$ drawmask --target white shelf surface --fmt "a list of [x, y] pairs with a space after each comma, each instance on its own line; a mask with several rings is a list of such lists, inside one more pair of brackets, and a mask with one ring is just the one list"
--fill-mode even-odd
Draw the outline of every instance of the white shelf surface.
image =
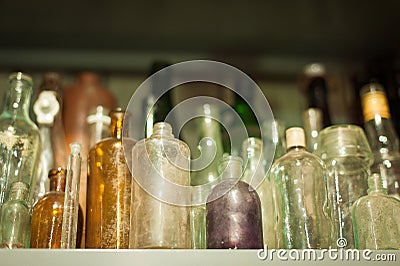
[[[242, 266], [253, 265], [286, 265], [290, 264], [303, 265], [321, 265], [325, 266], [334, 265], [364, 265], [368, 264], [373, 265], [394, 265], [398, 266], [400, 261], [400, 251], [375, 251], [370, 254], [371, 261], [367, 261], [362, 258], [362, 250], [360, 260], [347, 260], [344, 255], [340, 260], [340, 252], [336, 260], [330, 258], [326, 252], [325, 260], [319, 260], [321, 252], [317, 251], [318, 256], [316, 260], [292, 260], [289, 256], [290, 251], [293, 256], [296, 251], [290, 250], [282, 251], [281, 256], [289, 259], [285, 261], [278, 258], [276, 250], [272, 261], [270, 257], [264, 260], [258, 258], [258, 250], [82, 250], [78, 249], [72, 250], [23, 249], [15, 250], [3, 250], [0, 250], [0, 266], [26, 265], [33, 266], [72, 266], [83, 265], [110, 266], [141, 265], [184, 266], [207, 266], [238, 265]], [[376, 261], [376, 255], [382, 257], [382, 253], [387, 259], [390, 255], [390, 261]], [[302, 250], [296, 250], [301, 254]]]

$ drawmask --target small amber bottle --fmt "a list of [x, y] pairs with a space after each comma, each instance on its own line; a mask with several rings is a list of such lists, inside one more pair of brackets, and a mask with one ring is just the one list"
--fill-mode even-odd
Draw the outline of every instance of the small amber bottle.
[[60, 168], [50, 170], [49, 174], [50, 184], [50, 191], [37, 201], [33, 208], [32, 215], [32, 223], [30, 245], [31, 248], [60, 248], [61, 243], [62, 223], [64, 204], [65, 178], [66, 174], [66, 169]]
[[122, 142], [122, 128], [124, 115], [124, 111], [118, 109], [110, 112], [111, 121], [110, 132], [111, 137], [103, 140], [97, 144], [89, 151], [88, 160], [87, 206], [86, 213], [86, 248], [117, 249], [127, 249], [129, 245], [130, 212], [131, 200], [131, 182], [132, 178], [127, 164], [125, 158]]

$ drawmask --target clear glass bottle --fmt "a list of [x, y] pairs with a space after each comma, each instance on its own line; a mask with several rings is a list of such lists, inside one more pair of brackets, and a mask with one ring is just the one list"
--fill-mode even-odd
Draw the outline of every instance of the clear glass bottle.
[[363, 130], [359, 127], [354, 125], [336, 125], [324, 129], [319, 133], [318, 146], [316, 153], [325, 162], [327, 174], [328, 196], [329, 215], [331, 222], [331, 227], [330, 248], [336, 248], [338, 242], [344, 243], [343, 239], [346, 239], [347, 244], [346, 248], [354, 248], [354, 240], [351, 213], [351, 208], [357, 199], [367, 194], [367, 181], [369, 174], [369, 169], [373, 161], [373, 157]]
[[212, 191], [207, 200], [206, 209], [206, 240], [208, 249], [259, 249], [263, 248], [263, 241], [261, 205], [259, 197], [256, 191], [249, 186], [246, 182], [240, 180], [242, 173], [242, 158], [235, 156], [225, 156], [219, 166], [219, 171], [222, 176], [222, 182], [215, 186]]
[[49, 183], [48, 174], [50, 170], [54, 168], [54, 152], [51, 132], [55, 117], [59, 111], [60, 107], [54, 91], [42, 91], [35, 103], [33, 108], [36, 115], [40, 133], [41, 145], [40, 159], [36, 178], [31, 190], [31, 203], [34, 203], [47, 192], [49, 191]]
[[368, 195], [362, 197], [355, 202], [352, 211], [355, 244], [355, 248], [360, 249], [377, 249], [381, 250], [388, 249], [400, 249], [400, 200], [394, 197], [388, 196], [387, 191], [383, 186], [382, 179], [378, 173], [373, 173], [368, 180]]
[[316, 153], [315, 152], [317, 148], [319, 131], [323, 128], [323, 120], [322, 122], [323, 116], [322, 111], [318, 108], [308, 108], [308, 109], [304, 111], [302, 116], [305, 134], [306, 138], [306, 142], [307, 150], [312, 153]]
[[[191, 247], [189, 219], [191, 199], [190, 194], [189, 149], [186, 143], [173, 137], [171, 125], [162, 121], [154, 125], [153, 133], [151, 137], [138, 141], [133, 148], [132, 155], [132, 167], [134, 179], [132, 187], [131, 231], [130, 242], [130, 248], [143, 248], [148, 249], [159, 248], [188, 249]], [[179, 187], [183, 187], [183, 191], [178, 191]]]
[[131, 198], [131, 183], [132, 177], [126, 162], [122, 142], [122, 130], [124, 113], [121, 109], [117, 109], [110, 112], [111, 121], [110, 132], [111, 137], [103, 140], [97, 144], [89, 151], [88, 160], [87, 194], [86, 217], [86, 248], [117, 249], [127, 249], [129, 245], [130, 212]]
[[94, 147], [97, 143], [104, 139], [109, 137], [110, 133], [109, 128], [111, 123], [111, 119], [108, 115], [109, 112], [103, 106], [99, 105], [98, 107], [97, 105], [95, 112], [90, 114], [87, 118], [87, 122], [89, 127], [88, 146], [89, 150]]
[[325, 171], [324, 163], [317, 156], [306, 151], [305, 146], [305, 136], [302, 128], [295, 127], [286, 130], [286, 137], [288, 152], [274, 163], [271, 169], [271, 174], [272, 182], [277, 194], [278, 229], [282, 231], [283, 243], [283, 248], [290, 249], [328, 248], [329, 242], [329, 222], [323, 211], [326, 207], [327, 201], [327, 196], [324, 169]]
[[7, 202], [5, 202], [1, 209], [0, 223], [1, 229], [1, 243], [0, 247], [9, 249], [20, 248], [29, 248], [29, 240], [31, 221], [30, 209], [27, 202], [29, 193], [27, 184], [23, 182], [14, 182], [11, 186], [9, 197]]
[[50, 191], [37, 201], [32, 210], [32, 225], [30, 241], [30, 248], [46, 248], [50, 249], [61, 248], [61, 243], [62, 225], [64, 206], [65, 190], [66, 170], [60, 167], [55, 169], [50, 170], [48, 176], [50, 180]]
[[38, 128], [29, 117], [29, 108], [32, 89], [32, 78], [19, 72], [10, 75], [8, 89], [4, 102], [3, 111], [0, 116], [0, 206], [7, 199], [7, 195], [11, 184], [15, 182], [25, 182], [29, 191], [33, 180], [33, 178], [36, 173], [40, 151], [40, 137]]
[[242, 143], [242, 157], [246, 163], [241, 181], [242, 180], [251, 185], [251, 180], [264, 180], [256, 187], [256, 191], [260, 197], [262, 215], [263, 233], [264, 246], [270, 248], [275, 248], [276, 246], [275, 212], [274, 207], [271, 184], [269, 179], [266, 174], [266, 163], [263, 154], [263, 144], [261, 140], [257, 138], [249, 138]]
[[393, 124], [386, 95], [383, 87], [377, 83], [371, 83], [364, 86], [360, 91], [361, 96], [364, 120], [364, 126], [367, 138], [374, 156], [374, 163], [371, 167], [371, 172], [380, 174], [383, 180], [383, 185], [387, 190], [389, 195], [393, 195], [400, 199], [400, 162], [399, 139]]

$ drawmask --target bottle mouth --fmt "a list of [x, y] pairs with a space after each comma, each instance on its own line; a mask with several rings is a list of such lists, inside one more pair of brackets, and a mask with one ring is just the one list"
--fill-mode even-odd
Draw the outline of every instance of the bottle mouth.
[[16, 72], [9, 75], [9, 80], [13, 80], [15, 79], [19, 81], [23, 81], [27, 82], [31, 85], [33, 84], [32, 77], [30, 75], [22, 73], [23, 72]]
[[316, 153], [324, 160], [331, 158], [340, 157], [353, 156], [365, 159], [370, 166], [373, 160], [373, 156], [364, 132], [362, 128], [358, 126], [354, 125], [334, 125], [321, 130], [318, 139], [318, 147]]

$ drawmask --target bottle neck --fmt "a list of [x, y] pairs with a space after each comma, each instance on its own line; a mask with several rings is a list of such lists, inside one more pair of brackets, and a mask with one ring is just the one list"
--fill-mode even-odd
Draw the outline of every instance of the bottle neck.
[[121, 140], [122, 138], [123, 123], [124, 117], [124, 111], [123, 111], [119, 109], [118, 110], [114, 110], [110, 112], [111, 122], [110, 129], [110, 133], [111, 137]]
[[174, 138], [172, 131], [172, 129], [171, 125], [165, 122], [159, 122], [154, 125], [152, 137], [156, 136], [160, 136], [170, 138]]
[[29, 117], [29, 111], [30, 101], [32, 90], [31, 84], [27, 81], [23, 80], [11, 79], [9, 89], [6, 95], [5, 102], [3, 110], [3, 114], [16, 118], [25, 117]]
[[223, 158], [218, 168], [219, 172], [220, 173], [223, 180], [228, 179], [238, 179], [241, 177], [242, 173], [242, 168], [243, 162], [241, 158], [236, 156], [228, 156], [224, 158]]
[[380, 175], [376, 173], [373, 173], [368, 179], [368, 191], [367, 191], [369, 195], [376, 194], [383, 194], [387, 195], [387, 191], [383, 186], [383, 181]]
[[292, 147], [288, 147], [288, 152], [304, 151], [306, 151], [306, 148], [303, 146], [290, 146]]
[[390, 116], [389, 118], [385, 118], [377, 114], [372, 120], [366, 121], [364, 126], [365, 130], [371, 149], [374, 153], [386, 154], [399, 151], [399, 139], [392, 122]]
[[52, 176], [50, 179], [50, 191], [55, 192], [65, 192], [65, 185], [66, 179], [65, 181], [65, 176]]
[[243, 150], [247, 152], [243, 155], [244, 160], [246, 164], [242, 179], [246, 182], [250, 183], [254, 176], [264, 176], [265, 174], [265, 167], [263, 159], [262, 151], [262, 147], [261, 145], [257, 145], [257, 143], [249, 143], [246, 148], [244, 146]]
[[27, 198], [28, 192], [28, 188], [26, 184], [22, 182], [19, 182], [12, 184], [10, 191], [9, 201], [13, 200], [18, 201], [25, 201]]

